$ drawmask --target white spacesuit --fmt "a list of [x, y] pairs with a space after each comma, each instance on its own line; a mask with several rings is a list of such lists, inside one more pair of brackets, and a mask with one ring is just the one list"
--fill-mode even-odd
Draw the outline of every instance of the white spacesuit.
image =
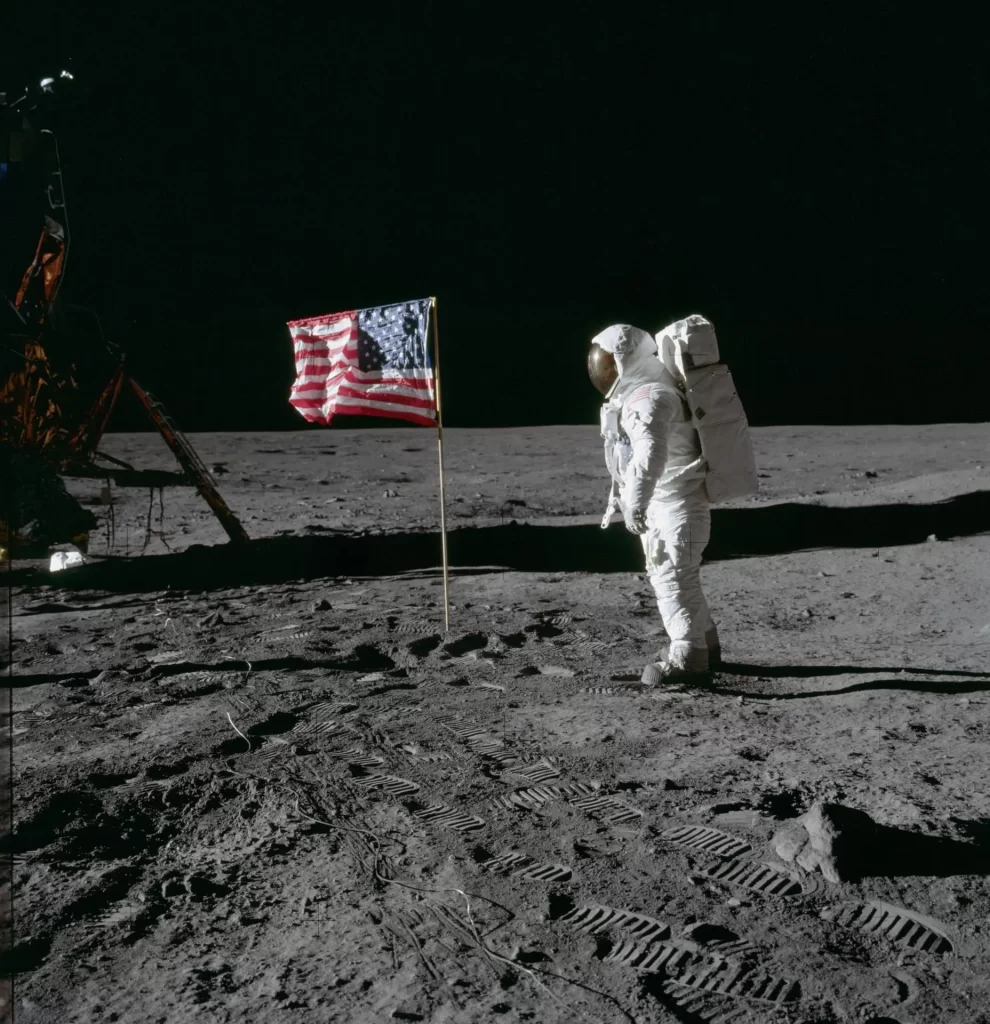
[[602, 434], [605, 439], [605, 459], [614, 484], [603, 527], [607, 525], [614, 510], [621, 510], [628, 530], [641, 537], [646, 557], [646, 569], [671, 646], [662, 661], [645, 667], [642, 680], [647, 683], [704, 675], [719, 665], [720, 651], [717, 633], [701, 586], [700, 566], [710, 535], [710, 508], [705, 483], [707, 466], [687, 403], [675, 380], [658, 357], [657, 343], [648, 333], [630, 325], [613, 325], [593, 339], [588, 368], [593, 383], [608, 398], [602, 409]]

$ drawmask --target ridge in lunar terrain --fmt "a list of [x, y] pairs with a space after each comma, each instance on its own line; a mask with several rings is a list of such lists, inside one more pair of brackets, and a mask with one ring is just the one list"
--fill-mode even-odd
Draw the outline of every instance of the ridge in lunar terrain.
[[[451, 633], [444, 632], [435, 433], [405, 429], [195, 435], [191, 438], [253, 542], [237, 551], [193, 490], [119, 491], [102, 504], [100, 481], [72, 481], [69, 489], [101, 517], [86, 566], [50, 576], [39, 562], [15, 564], [13, 658], [17, 1011], [19, 1024], [222, 1022], [539, 1022], [867, 1022], [986, 1024], [990, 1019], [990, 796], [986, 767], [990, 758], [990, 425], [765, 428], [753, 430], [762, 494], [715, 510], [703, 581], [721, 633], [725, 669], [705, 688], [630, 686], [665, 639], [635, 541], [620, 524], [598, 529], [609, 487], [595, 428], [445, 430], [451, 563]], [[864, 811], [878, 826], [858, 877], [836, 883], [781, 858], [773, 840], [819, 799]], [[157, 434], [108, 435], [104, 450], [143, 468], [175, 468]]]

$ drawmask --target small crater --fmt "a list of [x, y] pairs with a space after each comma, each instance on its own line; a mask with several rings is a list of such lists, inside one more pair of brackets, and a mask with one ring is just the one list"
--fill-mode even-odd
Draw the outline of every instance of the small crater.
[[765, 792], [761, 797], [757, 805], [757, 809], [779, 820], [789, 819], [798, 817], [807, 810], [807, 799], [802, 793], [792, 790], [783, 790], [776, 792]]
[[150, 765], [145, 769], [145, 777], [150, 780], [160, 780], [173, 777], [187, 771], [191, 759], [186, 758], [172, 764], [163, 764], [159, 763]]
[[351, 654], [335, 664], [336, 668], [348, 671], [374, 672], [395, 669], [395, 663], [391, 658], [384, 654], [374, 645], [363, 644], [356, 646]]
[[411, 641], [406, 646], [406, 650], [411, 654], [417, 657], [425, 657], [434, 651], [442, 643], [442, 637], [439, 635], [432, 635]]
[[85, 805], [79, 801], [74, 819], [63, 826], [55, 837], [55, 844], [62, 856], [73, 858], [88, 856], [96, 858], [107, 857], [122, 859], [138, 855], [161, 843], [162, 827], [149, 816], [132, 804], [118, 804], [114, 811], [104, 811], [97, 806], [89, 811], [84, 809]]
[[7, 958], [7, 971], [13, 974], [25, 974], [35, 971], [43, 964], [51, 949], [53, 938], [51, 934], [34, 937], [17, 942], [10, 948]]
[[550, 962], [552, 957], [541, 951], [537, 950], [519, 950], [514, 959], [518, 962], [524, 964]]
[[188, 888], [185, 882], [178, 878], [173, 878], [163, 881], [161, 892], [163, 898], [168, 899], [176, 898], [187, 894]]
[[83, 820], [92, 820], [102, 815], [103, 809], [99, 800], [90, 793], [79, 790], [68, 790], [51, 796], [35, 815], [15, 828], [13, 843], [14, 852], [25, 852], [41, 849], [48, 846], [62, 836], [69, 832]]
[[506, 635], [498, 634], [499, 640], [506, 646], [513, 649], [518, 649], [525, 645], [528, 639], [524, 633], [518, 632]]
[[487, 635], [480, 633], [470, 633], [459, 639], [450, 643], [444, 644], [444, 650], [452, 656], [457, 657], [464, 655], [471, 651], [479, 650], [485, 648], [488, 643], [488, 639]]
[[219, 743], [215, 749], [215, 754], [220, 757], [227, 758], [237, 755], [245, 754], [260, 748], [262, 744], [260, 740], [252, 739], [247, 742], [239, 735]]
[[231, 891], [230, 887], [223, 884], [216, 883], [201, 875], [194, 874], [187, 877], [185, 883], [194, 900], [212, 897], [218, 897], [228, 895]]
[[[251, 726], [247, 731], [249, 736], [262, 736], [283, 734], [292, 730], [299, 720], [297, 716], [286, 712], [277, 712], [264, 721]], [[243, 741], [240, 742], [243, 748]]]
[[90, 773], [88, 776], [88, 781], [95, 789], [107, 789], [112, 788], [126, 784], [128, 780], [131, 776], [124, 774], [98, 773]]

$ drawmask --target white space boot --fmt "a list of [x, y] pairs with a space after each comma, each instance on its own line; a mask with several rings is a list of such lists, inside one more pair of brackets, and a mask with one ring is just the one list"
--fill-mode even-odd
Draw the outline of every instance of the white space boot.
[[669, 647], [662, 650], [657, 661], [646, 666], [640, 680], [647, 685], [654, 685], [664, 679], [684, 678], [691, 676], [707, 675], [720, 670], [722, 662], [720, 644], [716, 626], [712, 624], [706, 632], [707, 661], [705, 663], [699, 651], [692, 648], [684, 667], [669, 666]]
[[664, 682], [705, 682], [711, 677], [708, 647], [702, 648], [690, 648], [686, 655], [673, 662], [668, 654], [663, 661], [647, 664], [640, 679], [646, 686], [654, 686]]

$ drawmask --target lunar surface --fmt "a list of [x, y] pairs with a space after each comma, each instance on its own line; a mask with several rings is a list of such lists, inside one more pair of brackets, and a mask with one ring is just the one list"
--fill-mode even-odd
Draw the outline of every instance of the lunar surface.
[[[235, 547], [194, 490], [136, 491], [76, 479], [69, 489], [99, 516], [85, 565], [52, 574], [38, 561], [13, 568], [16, 995], [19, 1024], [426, 1021], [431, 1023], [872, 1022], [986, 1024], [990, 1019], [990, 425], [754, 429], [761, 495], [717, 509], [702, 579], [721, 634], [725, 665], [708, 686], [643, 689], [634, 682], [665, 640], [637, 544], [620, 523], [599, 529], [609, 485], [594, 427], [445, 432], [451, 623], [445, 632], [436, 434], [426, 429], [194, 435], [190, 438], [253, 540]], [[157, 434], [108, 435], [103, 450], [144, 470], [176, 468]], [[812, 834], [821, 807], [860, 812], [867, 829]], [[827, 841], [839, 874], [796, 850]]]

